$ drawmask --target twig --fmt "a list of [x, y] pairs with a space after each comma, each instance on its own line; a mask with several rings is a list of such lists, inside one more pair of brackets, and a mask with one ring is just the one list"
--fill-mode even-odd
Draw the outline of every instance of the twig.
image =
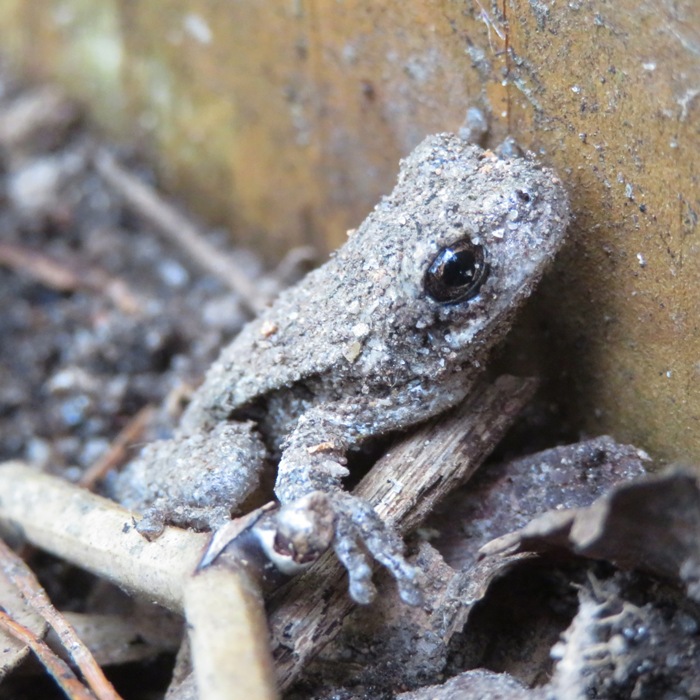
[[125, 458], [129, 446], [139, 440], [154, 412], [154, 407], [147, 405], [139, 410], [119, 433], [103, 456], [99, 459], [84, 472], [78, 482], [80, 486], [92, 490], [98, 482], [102, 480], [109, 471], [118, 466]]
[[81, 117], [79, 106], [64, 93], [51, 85], [30, 90], [8, 103], [3, 99], [3, 106], [0, 110], [0, 147], [10, 152], [11, 156], [26, 155], [26, 152], [39, 153], [50, 151], [64, 144], [68, 131]]
[[0, 628], [29, 647], [62, 689], [71, 700], [95, 700], [95, 696], [79, 681], [69, 666], [50, 649], [46, 643], [34, 635], [30, 630], [14, 620], [6, 613], [0, 609]]
[[[393, 525], [400, 534], [405, 534], [418, 525], [440, 499], [471, 476], [512, 424], [520, 411], [532, 397], [537, 386], [537, 380], [502, 376], [492, 386], [476, 386], [469, 399], [450, 415], [434, 420], [403, 441], [382, 458], [358, 486], [355, 493], [369, 500], [384, 519]], [[319, 652], [341, 629], [341, 622], [354, 606], [348, 595], [345, 572], [335, 558], [325, 555], [307, 573], [295, 580], [271, 606], [270, 624], [273, 641], [273, 654], [281, 690], [288, 688], [305, 664]]]
[[262, 297], [261, 292], [252, 282], [235, 259], [210, 244], [194, 224], [163, 199], [151, 188], [119, 165], [106, 150], [98, 150], [94, 157], [94, 163], [97, 170], [107, 183], [118, 192], [127, 204], [155, 227], [172, 242], [176, 244], [204, 269], [215, 275], [231, 289], [237, 293], [250, 312], [255, 315], [264, 308], [269, 300]]
[[81, 282], [75, 272], [62, 265], [57, 261], [44, 254], [25, 247], [4, 242], [0, 242], [0, 264], [24, 272], [49, 287], [59, 291], [74, 291], [82, 286]]
[[84, 270], [75, 269], [41, 252], [19, 245], [0, 242], [0, 265], [24, 272], [48, 287], [60, 291], [71, 292], [80, 289], [89, 289], [105, 295], [122, 311], [129, 314], [137, 313], [144, 305], [127, 287], [123, 280], [111, 276], [102, 270], [95, 268]]
[[202, 570], [189, 579], [185, 587], [185, 609], [191, 645], [194, 669], [199, 697], [209, 700], [226, 700], [237, 697], [253, 700], [272, 700], [277, 697], [275, 678], [269, 646], [269, 638], [262, 597], [259, 589], [243, 571], [228, 570], [222, 566], [213, 566]]
[[244, 697], [266, 700], [276, 697], [266, 624], [259, 590], [242, 566], [232, 571], [213, 566], [193, 576], [210, 535], [168, 527], [156, 541], [148, 542], [133, 528], [133, 514], [114, 503], [58, 478], [38, 473], [25, 465], [16, 462], [0, 465], [0, 518], [18, 527], [33, 544], [96, 574], [143, 598], [155, 601], [177, 612], [184, 612], [192, 629], [195, 669], [201, 697], [212, 698]]
[[126, 590], [158, 603], [172, 610], [182, 612], [183, 582], [195, 569], [208, 539], [207, 534], [167, 527], [159, 538], [150, 542], [135, 530], [132, 513], [112, 502], [58, 478], [43, 474], [20, 462], [8, 462], [0, 465], [0, 518], [17, 527], [31, 543], [112, 582]]
[[119, 700], [119, 696], [105, 676], [90, 652], [67, 621], [56, 609], [32, 572], [22, 559], [0, 539], [0, 565], [4, 574], [18, 589], [30, 606], [45, 619], [58, 635], [63, 645], [81, 671], [91, 689], [100, 700]]
[[0, 465], [0, 518], [18, 527], [31, 542], [144, 598], [158, 602], [177, 612], [185, 612], [191, 631], [197, 681], [202, 698], [242, 697], [265, 700], [276, 697], [263, 604], [258, 587], [243, 569], [228, 570], [214, 565], [192, 577], [209, 536], [168, 527], [156, 541], [148, 542], [134, 530], [131, 513], [118, 505], [58, 478], [42, 474], [18, 462]]

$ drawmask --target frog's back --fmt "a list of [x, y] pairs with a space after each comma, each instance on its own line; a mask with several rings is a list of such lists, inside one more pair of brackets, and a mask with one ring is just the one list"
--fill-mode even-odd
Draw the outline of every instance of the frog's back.
[[[402, 164], [397, 184], [392, 194], [384, 198], [343, 247], [324, 265], [285, 292], [258, 318], [247, 325], [214, 363], [182, 419], [186, 433], [215, 424], [275, 393], [300, 384], [322, 388], [325, 396], [376, 391], [378, 384], [393, 388], [422, 381], [437, 384], [441, 377], [470, 364], [476, 367], [510, 323], [513, 310], [529, 295], [547, 264], [563, 241], [569, 210], [562, 184], [551, 171], [527, 159], [502, 159], [449, 133], [427, 137]], [[473, 265], [479, 256], [483, 257], [474, 293], [460, 295], [460, 284], [470, 284], [471, 277], [435, 261], [446, 259]], [[448, 289], [447, 298], [432, 284], [426, 287], [426, 273], [430, 269]], [[470, 253], [460, 257], [456, 252], [466, 245]]]
[[282, 293], [268, 310], [246, 325], [239, 335], [226, 347], [208, 371], [204, 382], [195, 394], [183, 418], [183, 426], [187, 432], [210, 426], [255, 403], [272, 393], [288, 388], [309, 378], [331, 374], [343, 363], [347, 364], [344, 354], [352, 343], [352, 332], [348, 338], [347, 325], [334, 317], [334, 299], [343, 292], [335, 259], [310, 273], [298, 284]]

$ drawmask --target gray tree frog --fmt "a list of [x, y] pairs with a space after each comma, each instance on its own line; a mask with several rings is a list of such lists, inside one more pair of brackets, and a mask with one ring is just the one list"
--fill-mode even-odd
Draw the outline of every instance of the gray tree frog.
[[255, 490], [266, 461], [277, 464], [275, 493], [281, 504], [306, 508], [304, 497], [321, 492], [334, 513], [333, 547], [349, 573], [351, 595], [359, 602], [369, 602], [374, 592], [367, 552], [390, 570], [405, 601], [416, 602], [419, 596], [418, 572], [404, 560], [402, 541], [382, 523], [369, 504], [342, 490], [347, 453], [369, 438], [416, 424], [457, 404], [466, 396], [492, 347], [510, 327], [514, 311], [528, 297], [563, 241], [569, 213], [565, 189], [552, 171], [529, 159], [501, 156], [467, 143], [454, 134], [438, 134], [427, 138], [402, 162], [397, 184], [330, 260], [284, 293], [225, 348], [188, 405], [174, 440], [154, 444], [120, 477], [121, 500], [136, 509], [166, 512], [172, 521], [218, 526]]

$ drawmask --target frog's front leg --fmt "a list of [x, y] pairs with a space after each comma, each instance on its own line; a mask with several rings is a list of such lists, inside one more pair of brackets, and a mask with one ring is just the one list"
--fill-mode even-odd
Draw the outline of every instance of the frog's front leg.
[[[297, 511], [299, 501], [310, 494], [322, 492], [326, 497], [335, 517], [334, 550], [349, 573], [351, 596], [359, 603], [369, 603], [376, 592], [371, 580], [372, 570], [367, 553], [387, 568], [396, 580], [403, 601], [416, 605], [421, 601], [420, 572], [405, 560], [403, 541], [376, 513], [369, 503], [344, 491], [341, 485], [342, 478], [348, 474], [345, 464], [348, 449], [370, 436], [405, 427], [455, 404], [464, 396], [465, 389], [460, 383], [453, 392], [448, 390], [438, 397], [427, 397], [425, 402], [415, 402], [415, 395], [375, 400], [357, 398], [316, 406], [301, 416], [296, 427], [284, 443], [275, 490], [280, 502]], [[285, 539], [293, 540], [296, 517], [285, 519], [285, 506], [278, 517], [280, 531]]]

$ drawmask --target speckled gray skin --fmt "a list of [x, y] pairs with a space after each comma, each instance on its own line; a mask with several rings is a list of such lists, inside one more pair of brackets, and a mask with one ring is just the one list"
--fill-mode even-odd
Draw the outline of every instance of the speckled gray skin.
[[[318, 489], [328, 494], [336, 515], [335, 550], [349, 570], [351, 595], [363, 603], [372, 597], [371, 571], [361, 545], [393, 572], [405, 600], [417, 600], [417, 574], [403, 559], [401, 542], [385, 528], [369, 506], [341, 490], [346, 451], [369, 437], [413, 425], [460, 402], [483, 367], [489, 351], [510, 327], [514, 311], [530, 294], [563, 241], [568, 218], [568, 203], [563, 187], [553, 172], [528, 159], [499, 157], [448, 133], [427, 137], [402, 164], [397, 185], [327, 263], [278, 298], [266, 312], [246, 326], [212, 366], [181, 420], [181, 435], [195, 436], [234, 420], [254, 418], [270, 452], [279, 460], [275, 493], [284, 505]], [[424, 290], [425, 272], [441, 249], [466, 239], [482, 247], [489, 273], [474, 299], [451, 304], [435, 302]], [[242, 464], [237, 473], [242, 481], [258, 482]]]

